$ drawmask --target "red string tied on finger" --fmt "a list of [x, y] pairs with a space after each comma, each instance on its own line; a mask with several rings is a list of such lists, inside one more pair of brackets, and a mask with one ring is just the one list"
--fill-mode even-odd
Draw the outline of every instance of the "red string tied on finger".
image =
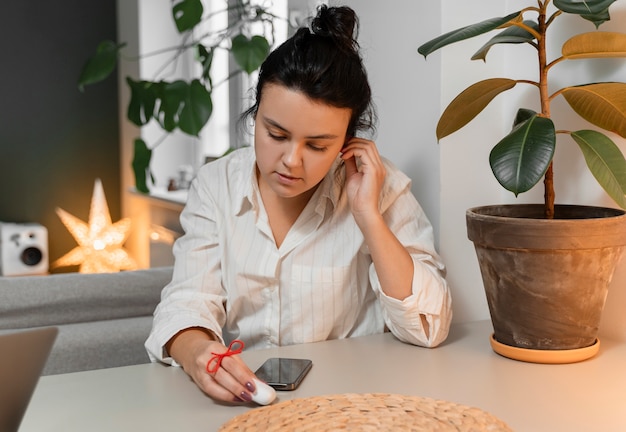
[[216, 353], [212, 352], [212, 356], [207, 363], [206, 368], [206, 372], [209, 374], [215, 374], [219, 369], [221, 365], [222, 360], [226, 357], [234, 355], [239, 354], [243, 351], [244, 345], [243, 341], [235, 339], [231, 342], [228, 347], [227, 351], [223, 353]]

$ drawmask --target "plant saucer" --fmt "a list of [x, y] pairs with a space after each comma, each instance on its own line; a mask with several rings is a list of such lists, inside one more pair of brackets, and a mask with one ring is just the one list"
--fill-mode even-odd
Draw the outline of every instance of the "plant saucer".
[[527, 362], [547, 364], [563, 364], [579, 362], [590, 358], [596, 355], [600, 346], [600, 340], [596, 339], [595, 343], [587, 347], [574, 349], [558, 350], [544, 350], [523, 348], [515, 347], [498, 342], [493, 333], [490, 338], [490, 343], [493, 350], [498, 354], [511, 359]]

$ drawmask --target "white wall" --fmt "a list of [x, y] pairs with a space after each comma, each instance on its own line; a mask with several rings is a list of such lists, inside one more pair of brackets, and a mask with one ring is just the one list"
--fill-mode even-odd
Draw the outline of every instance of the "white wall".
[[[380, 127], [377, 142], [382, 153], [398, 164], [414, 181], [414, 192], [432, 220], [439, 238], [439, 248], [448, 268], [448, 278], [453, 291], [455, 322], [465, 322], [489, 318], [479, 270], [473, 247], [466, 234], [465, 213], [468, 208], [495, 203], [543, 202], [542, 185], [517, 198], [501, 188], [491, 173], [488, 161], [489, 150], [508, 132], [518, 106], [538, 109], [532, 87], [521, 86], [499, 97], [467, 127], [436, 144], [434, 131], [439, 114], [458, 93], [476, 81], [492, 77], [534, 78], [535, 64], [529, 64], [535, 52], [528, 46], [497, 46], [490, 51], [486, 63], [468, 59], [491, 35], [451, 45], [425, 59], [415, 53], [420, 44], [441, 33], [486, 19], [507, 14], [536, 2], [527, 0], [481, 0], [479, 9], [474, 1], [448, 0], [438, 2], [392, 0], [388, 2], [350, 0], [331, 3], [351, 5], [361, 17], [361, 42], [380, 116]], [[615, 206], [605, 195], [588, 172], [576, 145], [566, 137], [559, 140], [555, 162], [557, 202], [594, 205]], [[611, 286], [600, 334], [626, 339], [626, 260], [622, 260]], [[592, 64], [581, 62], [559, 65], [553, 69], [555, 87], [595, 80], [624, 80], [625, 67], [609, 74], [607, 67], [616, 65], [619, 60], [603, 60]], [[562, 20], [553, 30], [550, 55], [558, 55], [561, 43], [582, 27], [592, 32], [593, 25], [572, 16]], [[553, 117], [559, 127], [572, 130], [591, 127], [583, 121], [578, 121], [563, 101], [556, 99], [553, 104]], [[626, 1], [619, 1], [611, 7], [612, 20], [600, 29], [622, 31], [626, 22]], [[626, 150], [626, 141], [614, 135], [613, 139]]]
[[334, 5], [348, 5], [356, 11], [360, 20], [360, 34], [359, 41], [370, 81], [379, 119], [376, 141], [380, 153], [389, 159], [413, 179], [412, 190], [431, 221], [438, 240], [440, 228], [439, 222], [440, 214], [439, 151], [433, 127], [439, 113], [440, 67], [435, 58], [427, 64], [417, 52], [418, 43], [439, 32], [441, 8], [440, 3], [410, 0], [395, 0], [388, 2], [348, 0], [329, 2]]
[[[500, 187], [493, 177], [488, 162], [489, 149], [504, 134], [505, 126], [501, 114], [503, 108], [501, 101], [495, 100], [481, 116], [459, 133], [454, 134], [440, 142], [441, 156], [441, 236], [440, 241], [441, 253], [449, 270], [448, 279], [453, 290], [454, 318], [456, 322], [472, 321], [489, 317], [479, 271], [472, 243], [466, 238], [465, 209], [499, 201]], [[484, 41], [473, 40], [451, 45], [441, 51], [442, 65], [441, 112], [458, 93], [473, 83], [489, 76], [501, 76], [502, 64], [494, 59], [496, 53], [490, 53], [489, 63], [468, 60]], [[477, 13], [475, 3], [450, 0], [442, 2], [442, 33], [488, 18], [507, 14], [503, 0], [482, 0], [480, 9], [483, 13]], [[436, 123], [426, 126], [434, 131]]]
[[[467, 278], [469, 272], [480, 278], [471, 243], [465, 238], [465, 209], [475, 204], [473, 181], [483, 183], [482, 189], [498, 190], [491, 180], [487, 158], [464, 140], [457, 145], [451, 142], [436, 143], [435, 126], [444, 105], [456, 95], [456, 89], [464, 88], [465, 82], [471, 82], [483, 72], [480, 65], [466, 64], [460, 66], [452, 64], [456, 51], [463, 51], [463, 45], [451, 46], [448, 53], [437, 52], [426, 59], [416, 52], [419, 45], [440, 34], [444, 26], [451, 29], [472, 21], [472, 7], [461, 0], [453, 9], [444, 2], [432, 2], [409, 0], [395, 0], [388, 2], [350, 0], [331, 3], [349, 5], [358, 13], [361, 23], [360, 42], [379, 114], [379, 132], [376, 140], [381, 153], [389, 158], [413, 179], [413, 191], [433, 224], [439, 248], [448, 268], [448, 276], [453, 294], [455, 321], [469, 321], [489, 318], [480, 280], [476, 283]], [[478, 142], [490, 140], [482, 132], [485, 128], [477, 124], [472, 127], [476, 134], [482, 134]], [[501, 7], [502, 0], [488, 0], [491, 13]], [[469, 171], [463, 167], [464, 162], [482, 168]], [[490, 133], [497, 136], [497, 128]], [[497, 106], [491, 109], [497, 114]]]

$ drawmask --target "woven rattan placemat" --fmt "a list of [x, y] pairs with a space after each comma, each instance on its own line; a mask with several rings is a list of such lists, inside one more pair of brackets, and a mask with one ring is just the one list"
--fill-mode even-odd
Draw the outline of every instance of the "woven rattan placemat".
[[378, 432], [397, 431], [426, 431], [430, 432], [449, 431], [505, 431], [512, 431], [503, 421], [480, 409], [450, 402], [421, 397], [374, 393], [371, 394], [339, 394], [289, 400], [272, 405], [251, 410], [230, 420], [220, 428], [220, 432], [246, 431], [251, 432], [292, 431], [305, 432], [344, 431], [374, 431]]

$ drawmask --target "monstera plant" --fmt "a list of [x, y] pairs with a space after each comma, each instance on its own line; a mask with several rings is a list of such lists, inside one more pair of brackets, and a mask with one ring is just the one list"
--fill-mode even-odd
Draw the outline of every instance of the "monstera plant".
[[[205, 13], [201, 0], [174, 0], [171, 9], [172, 18], [181, 37], [180, 45], [159, 50], [159, 54], [170, 51], [174, 54], [160, 70], [165, 71], [167, 65], [175, 62], [189, 50], [193, 51], [195, 60], [199, 66], [197, 76], [187, 79], [169, 80], [160, 75], [150, 80], [126, 77], [131, 94], [126, 117], [137, 126], [143, 126], [154, 120], [167, 133], [177, 130], [196, 137], [211, 117], [213, 106], [211, 95], [214, 88], [225, 81], [214, 84], [211, 79], [211, 70], [214, 51], [225, 48], [231, 52], [239, 68], [239, 72], [251, 73], [258, 69], [269, 53], [273, 37], [275, 16], [266, 8], [251, 0], [240, 0], [223, 2], [229, 5], [219, 12]], [[100, 43], [94, 56], [87, 60], [79, 77], [79, 88], [102, 81], [111, 74], [122, 57], [125, 44], [108, 40]], [[150, 145], [140, 138], [136, 138], [134, 144], [133, 168], [137, 190], [148, 194], [150, 180], [154, 181], [150, 169], [151, 153], [158, 143]], [[228, 14], [228, 26], [203, 32], [200, 25], [216, 14]], [[252, 32], [251, 28], [260, 29], [258, 35]]]
[[[593, 82], [551, 90], [549, 75], [561, 62], [614, 57], [626, 57], [626, 33], [597, 31], [597, 28], [610, 19], [609, 8], [616, 0], [535, 0], [527, 7], [503, 17], [493, 18], [446, 33], [420, 46], [417, 51], [425, 57], [444, 46], [493, 31], [500, 31], [475, 52], [471, 59], [485, 61], [490, 48], [500, 44], [523, 44], [532, 46], [536, 52], [538, 75], [536, 80], [508, 78], [490, 78], [471, 85], [456, 97], [443, 112], [436, 129], [437, 138], [441, 139], [457, 131], [471, 121], [497, 96], [520, 85], [530, 85], [537, 89], [539, 111], [521, 107], [512, 122], [512, 130], [490, 151], [489, 160], [494, 176], [502, 186], [516, 195], [528, 191], [543, 178], [545, 186], [545, 217], [554, 217], [554, 190], [552, 161], [555, 151], [557, 134], [569, 135], [579, 147], [592, 174], [612, 199], [622, 208], [626, 208], [626, 162], [619, 148], [608, 135], [596, 130], [575, 130], [557, 129], [551, 117], [551, 102], [561, 95], [576, 114], [598, 127], [626, 138], [626, 84], [622, 82]], [[546, 47], [549, 30], [560, 18], [569, 14], [577, 15], [597, 26], [595, 31], [586, 31], [573, 36], [563, 44], [560, 56], [548, 59]]]
[[[490, 344], [498, 354], [518, 360], [545, 363], [564, 363], [584, 360], [593, 356], [599, 349], [598, 329], [610, 281], [626, 246], [626, 183], [626, 160], [615, 141], [615, 135], [626, 138], [626, 83], [619, 82], [591, 82], [560, 88], [550, 78], [563, 62], [626, 57], [626, 33], [598, 31], [598, 27], [610, 19], [609, 8], [617, 0], [528, 0], [528, 6], [505, 16], [490, 19], [449, 32], [420, 46], [417, 51], [425, 56], [447, 45], [493, 31], [499, 32], [475, 52], [471, 59], [484, 61], [492, 48], [528, 46], [536, 52], [536, 79], [499, 77], [482, 80], [462, 91], [448, 106], [440, 117], [436, 130], [437, 139], [441, 139], [459, 130], [471, 121], [497, 96], [521, 85], [536, 89], [536, 108], [521, 107], [513, 117], [511, 131], [494, 146], [489, 155], [490, 166], [498, 182], [516, 195], [527, 191], [544, 179], [544, 203], [482, 206], [466, 210], [468, 238], [474, 243], [494, 330]], [[558, 135], [569, 136], [580, 148], [589, 169], [600, 185], [622, 209], [562, 204], [555, 204], [553, 161]], [[556, 126], [551, 117], [551, 102], [558, 97], [564, 97], [574, 116], [579, 116], [595, 127], [581, 130], [571, 130]], [[556, 23], [573, 23], [562, 18], [569, 15], [583, 18], [574, 28], [580, 31], [563, 43], [560, 53], [548, 59], [548, 38]], [[596, 30], [584, 31], [584, 20], [594, 23]], [[623, 62], [604, 62], [604, 67], [623, 64]]]

